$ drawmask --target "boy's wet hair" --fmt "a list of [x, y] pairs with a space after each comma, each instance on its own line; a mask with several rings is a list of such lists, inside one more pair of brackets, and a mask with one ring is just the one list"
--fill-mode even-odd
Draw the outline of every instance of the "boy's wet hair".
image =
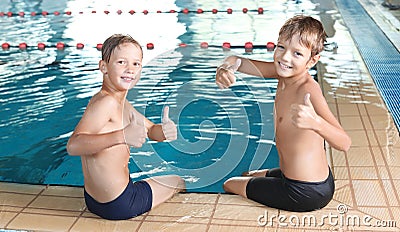
[[105, 40], [102, 47], [102, 60], [108, 63], [112, 54], [116, 47], [117, 47], [122, 44], [127, 43], [131, 43], [135, 45], [140, 49], [142, 54], [142, 59], [143, 57], [143, 51], [141, 45], [134, 39], [129, 35], [118, 34], [114, 34]]
[[279, 40], [291, 40], [294, 35], [299, 35], [300, 39], [299, 43], [306, 47], [311, 49], [311, 56], [319, 54], [324, 48], [324, 44], [327, 36], [325, 31], [321, 22], [309, 16], [299, 15], [289, 18], [281, 28], [279, 32]]

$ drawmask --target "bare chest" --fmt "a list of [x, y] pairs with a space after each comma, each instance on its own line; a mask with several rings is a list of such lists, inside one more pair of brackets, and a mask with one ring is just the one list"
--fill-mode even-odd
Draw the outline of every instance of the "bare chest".
[[117, 108], [114, 112], [111, 112], [111, 116], [108, 121], [105, 125], [102, 130], [102, 133], [113, 132], [111, 131], [119, 130], [127, 126], [130, 122], [130, 108], [127, 106], [121, 105], [121, 106]]
[[291, 108], [293, 104], [298, 104], [298, 100], [295, 95], [291, 94], [286, 91], [277, 91], [275, 99], [275, 125], [277, 126], [281, 126], [290, 124], [292, 115], [291, 112]]

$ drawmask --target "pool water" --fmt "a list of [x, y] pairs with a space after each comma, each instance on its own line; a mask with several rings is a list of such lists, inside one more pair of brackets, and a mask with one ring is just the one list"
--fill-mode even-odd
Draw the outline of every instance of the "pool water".
[[[1, 16], [0, 21], [1, 43], [8, 42], [12, 47], [0, 51], [0, 180], [22, 183], [83, 186], [80, 158], [68, 156], [65, 148], [68, 139], [82, 115], [90, 97], [100, 89], [102, 78], [97, 68], [101, 53], [95, 47], [113, 33], [126, 33], [137, 39], [144, 47], [144, 64], [141, 81], [128, 93], [127, 98], [137, 110], [156, 123], [160, 123], [162, 108], [166, 105], [170, 105], [170, 117], [178, 126], [178, 137], [177, 141], [158, 143], [149, 141], [140, 149], [132, 149], [129, 167], [132, 179], [136, 180], [155, 175], [178, 174], [186, 180], [188, 192], [223, 192], [222, 184], [226, 179], [251, 169], [278, 167], [278, 157], [274, 143], [273, 102], [277, 81], [238, 74], [238, 84], [227, 90], [219, 90], [215, 83], [215, 68], [231, 53], [255, 59], [272, 60], [273, 53], [261, 48], [247, 53], [242, 46], [249, 40], [256, 45], [264, 45], [270, 41], [275, 42], [279, 28], [286, 19], [297, 13], [314, 14], [315, 5], [308, 1], [226, 1], [222, 2], [208, 1], [148, 1], [116, 1], [111, 5], [108, 1], [49, 0], [45, 1], [13, 1], [0, 3], [0, 12], [14, 12], [13, 17]], [[168, 13], [172, 8], [178, 11], [184, 8], [210, 10], [214, 8], [224, 11], [228, 8], [234, 9], [233, 14], [205, 12], [201, 14]], [[227, 51], [220, 48], [224, 41], [238, 46]], [[62, 50], [55, 49], [55, 43], [62, 41], [68, 46]], [[43, 51], [36, 48], [40, 41], [48, 46]], [[18, 49], [18, 44], [24, 42], [28, 44], [27, 50]], [[56, 11], [64, 12], [70, 10], [72, 15], [62, 13], [56, 16], [50, 13]], [[200, 42], [209, 42], [210, 48], [200, 48]], [[154, 43], [154, 49], [146, 50], [146, 43]], [[75, 49], [77, 43], [85, 44], [84, 49]], [[240, 11], [245, 7], [251, 10], [246, 15]], [[264, 15], [255, 11], [260, 7], [264, 7]], [[133, 8], [137, 13], [132, 15], [127, 12]], [[46, 17], [39, 14], [43, 11], [49, 11]], [[17, 16], [18, 12], [26, 12], [24, 17]], [[141, 13], [144, 9], [150, 10], [148, 15]], [[37, 16], [31, 16], [29, 12], [39, 12]], [[186, 43], [187, 47], [179, 47], [179, 43]], [[103, 10], [109, 10], [110, 14], [104, 14]], [[121, 14], [116, 13], [118, 9], [123, 9]], [[160, 9], [165, 13], [154, 13]]]

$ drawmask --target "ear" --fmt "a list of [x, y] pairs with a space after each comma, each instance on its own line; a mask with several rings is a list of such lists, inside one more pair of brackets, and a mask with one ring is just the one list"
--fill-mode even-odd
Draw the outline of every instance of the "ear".
[[107, 70], [106, 63], [102, 60], [100, 60], [99, 63], [99, 69], [103, 74], [107, 74]]
[[315, 55], [312, 57], [310, 59], [306, 67], [308, 68], [306, 69], [309, 69], [315, 65], [319, 60], [320, 59], [320, 55], [318, 54], [316, 55]]

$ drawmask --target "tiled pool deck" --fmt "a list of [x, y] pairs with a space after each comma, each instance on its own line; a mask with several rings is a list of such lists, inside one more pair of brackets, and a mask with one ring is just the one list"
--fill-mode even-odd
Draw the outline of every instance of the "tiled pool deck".
[[[83, 189], [74, 187], [29, 185], [0, 183], [0, 230], [57, 231], [264, 231], [400, 231], [400, 142], [399, 133], [378, 92], [349, 33], [345, 29], [340, 32], [347, 41], [342, 41], [336, 55], [353, 56], [353, 62], [349, 64], [355, 73], [343, 72], [335, 77], [341, 84], [332, 86], [324, 75], [319, 77], [322, 89], [332, 110], [351, 137], [353, 142], [350, 151], [346, 153], [331, 150], [328, 146], [327, 152], [335, 178], [336, 189], [334, 197], [328, 206], [320, 210], [307, 213], [293, 213], [269, 208], [237, 196], [225, 194], [209, 194], [187, 193], [178, 194], [167, 202], [139, 217], [123, 221], [108, 221], [99, 218], [87, 211], [83, 197]], [[396, 46], [400, 49], [400, 30], [398, 18], [400, 12], [392, 12], [380, 5], [380, 0], [359, 0], [375, 21], [381, 27]], [[316, 218], [315, 225], [307, 219], [302, 225], [302, 219]], [[374, 225], [381, 223], [379, 227]]]

